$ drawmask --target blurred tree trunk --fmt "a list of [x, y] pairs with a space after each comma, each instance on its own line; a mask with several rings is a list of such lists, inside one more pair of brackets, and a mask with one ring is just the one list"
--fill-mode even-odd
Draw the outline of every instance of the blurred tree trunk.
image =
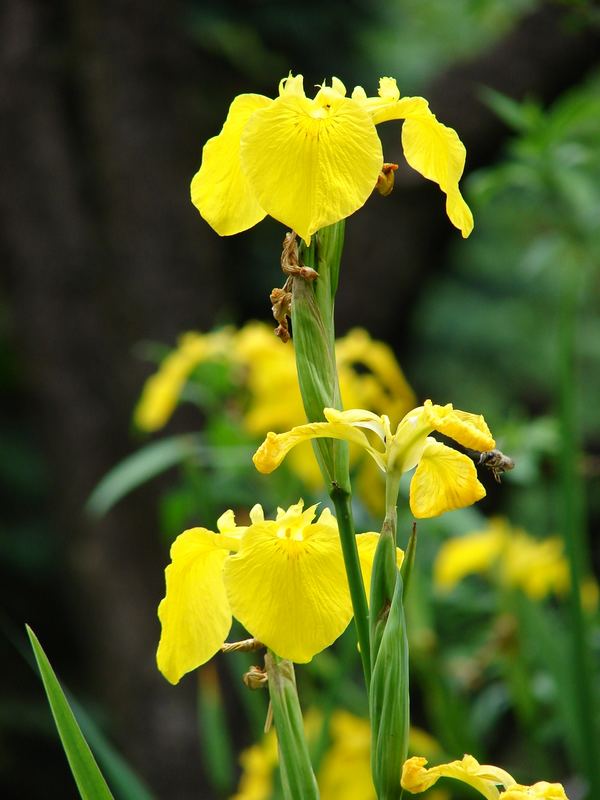
[[[97, 682], [126, 742], [126, 753], [162, 796], [196, 797], [199, 783], [193, 692], [171, 689], [155, 670], [154, 655], [159, 631], [155, 608], [163, 590], [162, 568], [165, 558], [158, 545], [156, 505], [150, 492], [141, 492], [97, 524], [83, 518], [82, 506], [98, 479], [128, 451], [130, 414], [145, 372], [131, 350], [143, 338], [171, 340], [183, 329], [211, 325], [220, 287], [218, 242], [199, 221], [185, 190], [199, 159], [204, 124], [195, 95], [202, 71], [176, 26], [178, 4], [80, 2], [69, 6], [32, 0], [6, 0], [1, 16], [0, 143], [4, 164], [0, 198], [3, 219], [2, 250], [8, 292], [14, 315], [14, 336], [25, 362], [37, 409], [35, 424], [51, 469], [55, 519], [69, 557], [74, 582], [66, 591], [84, 637], [86, 652]], [[50, 632], [38, 631], [51, 648]]]

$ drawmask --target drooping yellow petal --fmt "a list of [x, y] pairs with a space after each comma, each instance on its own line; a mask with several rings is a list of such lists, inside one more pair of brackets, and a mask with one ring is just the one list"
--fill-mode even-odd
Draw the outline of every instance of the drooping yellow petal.
[[530, 786], [516, 784], [500, 794], [500, 800], [569, 800], [562, 785], [558, 783], [550, 783], [542, 781]]
[[[367, 599], [370, 600], [370, 591], [373, 563], [375, 552], [380, 535], [374, 531], [356, 535], [357, 546], [361, 571], [366, 593]], [[404, 557], [404, 553], [401, 548], [396, 548], [396, 559], [397, 567], [400, 568], [403, 562]]]
[[486, 493], [482, 484], [478, 481], [476, 469], [470, 458], [428, 437], [426, 445], [410, 485], [410, 505], [413, 515], [417, 518], [427, 518], [437, 516], [447, 511], [469, 506], [484, 497]]
[[340, 423], [318, 422], [295, 427], [286, 433], [277, 434], [270, 432], [253, 457], [253, 462], [260, 473], [268, 474], [277, 468], [291, 449], [301, 442], [316, 438], [325, 438], [344, 439], [356, 443], [370, 452], [373, 451], [365, 434], [348, 424]]
[[329, 105], [323, 105], [300, 96], [286, 93], [251, 116], [242, 133], [241, 146], [242, 167], [262, 208], [273, 217], [294, 230], [306, 241], [319, 229], [345, 218], [362, 206], [373, 190], [383, 163], [380, 141], [370, 116], [353, 100], [341, 96], [332, 90]]
[[449, 404], [445, 406], [434, 405], [428, 399], [424, 405], [433, 429], [450, 437], [465, 447], [479, 451], [489, 451], [495, 448], [495, 441], [483, 416], [455, 409]]
[[159, 605], [158, 614], [162, 627], [161, 637], [157, 653], [157, 665], [162, 674], [173, 684], [177, 683], [184, 674], [206, 662], [220, 649], [231, 626], [231, 614], [223, 581], [223, 565], [228, 555], [219, 535], [202, 528], [186, 530], [176, 539], [171, 548], [171, 564], [165, 569], [166, 595]]
[[464, 238], [469, 236], [473, 228], [473, 217], [458, 188], [458, 183], [463, 172], [466, 155], [466, 151], [455, 130], [439, 122], [430, 110], [418, 112], [407, 117], [402, 127], [402, 143], [405, 157], [410, 166], [427, 178], [437, 183], [447, 196], [446, 211], [451, 223], [460, 230]]
[[438, 121], [424, 98], [414, 97], [397, 98], [394, 79], [382, 79], [378, 98], [362, 97], [359, 92], [356, 99], [370, 114], [375, 124], [393, 120], [405, 120], [402, 130], [402, 143], [405, 157], [410, 166], [427, 178], [437, 183], [447, 197], [446, 206], [447, 216], [466, 238], [473, 230], [473, 217], [459, 190], [458, 185], [464, 169], [466, 150], [456, 132]]
[[276, 521], [269, 521], [251, 526], [243, 537], [240, 551], [226, 561], [224, 572], [227, 593], [233, 614], [253, 636], [265, 644], [281, 657], [302, 663], [309, 660], [339, 637], [350, 621], [352, 610], [337, 527], [332, 517], [324, 516], [317, 524], [302, 525], [289, 514]]
[[444, 777], [457, 779], [471, 786], [482, 794], [488, 800], [499, 800], [500, 794], [497, 786], [508, 787], [513, 786], [515, 782], [511, 775], [502, 769], [489, 765], [480, 765], [476, 759], [469, 755], [465, 755], [463, 759], [429, 768], [426, 767], [427, 761], [424, 757], [413, 757], [407, 760], [403, 767], [401, 782], [402, 787], [413, 794], [423, 792], [436, 783], [439, 778]]
[[240, 160], [240, 136], [249, 119], [260, 109], [270, 106], [274, 102], [263, 95], [244, 94], [234, 98], [221, 133], [207, 141], [204, 147], [201, 167], [192, 180], [191, 189], [191, 200], [203, 217], [219, 235], [224, 236], [236, 234], [253, 226], [266, 216], [266, 212], [259, 203], [241, 167]]

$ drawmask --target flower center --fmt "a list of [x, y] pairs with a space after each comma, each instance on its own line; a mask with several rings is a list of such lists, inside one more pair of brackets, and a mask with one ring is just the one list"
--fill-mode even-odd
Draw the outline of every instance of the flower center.
[[289, 526], [284, 527], [280, 527], [277, 532], [278, 538], [283, 539], [289, 541], [303, 541], [302, 528], [296, 528]]

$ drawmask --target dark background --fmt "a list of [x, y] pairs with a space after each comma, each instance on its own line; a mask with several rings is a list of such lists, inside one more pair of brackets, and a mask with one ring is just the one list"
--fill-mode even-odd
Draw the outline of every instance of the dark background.
[[[219, 322], [269, 318], [268, 291], [279, 282], [278, 263], [283, 227], [271, 221], [233, 239], [221, 239], [203, 222], [189, 202], [189, 180], [199, 166], [203, 142], [219, 130], [233, 96], [248, 91], [274, 96], [278, 81], [291, 70], [304, 73], [306, 89], [333, 74], [374, 94], [380, 75], [396, 75], [402, 94], [424, 94], [439, 119], [457, 129], [468, 150], [467, 173], [500, 161], [510, 130], [481, 99], [482, 85], [516, 98], [535, 97], [544, 107], [587, 78], [600, 63], [600, 33], [594, 22], [594, 4], [538, 2], [456, 2], [456, 13], [444, 15], [442, 4], [406, 2], [185, 2], [4, 0], [0, 14], [0, 210], [0, 379], [2, 383], [0, 446], [0, 583], [3, 593], [0, 706], [0, 770], [11, 797], [76, 796], [67, 767], [55, 738], [38, 681], [16, 648], [26, 621], [34, 627], [60, 676], [92, 708], [125, 755], [160, 797], [198, 797], [202, 779], [197, 750], [192, 679], [173, 690], [155, 670], [154, 655], [159, 632], [155, 609], [162, 592], [165, 554], [157, 534], [156, 483], [136, 492], [99, 522], [84, 517], [84, 501], [103, 474], [136, 445], [130, 415], [149, 367], [135, 353], [141, 340], [173, 342], [180, 331], [209, 328]], [[420, 396], [432, 387], [416, 353], [430, 321], [414, 314], [448, 268], [460, 260], [460, 234], [449, 225], [438, 189], [403, 166], [397, 126], [384, 127], [385, 160], [401, 162], [396, 189], [390, 198], [374, 197], [349, 221], [337, 320], [340, 333], [359, 323], [392, 345]], [[504, 370], [501, 390], [512, 402], [522, 391]], [[467, 301], [455, 308], [458, 327], [472, 311]], [[496, 381], [499, 373], [489, 361], [481, 380]]]

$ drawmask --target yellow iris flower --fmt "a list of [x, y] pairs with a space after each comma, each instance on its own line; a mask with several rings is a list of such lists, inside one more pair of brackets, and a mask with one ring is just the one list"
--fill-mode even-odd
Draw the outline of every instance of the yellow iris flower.
[[362, 207], [374, 189], [383, 166], [382, 146], [375, 126], [385, 121], [403, 120], [402, 144], [407, 163], [425, 177], [437, 183], [446, 195], [446, 211], [452, 223], [467, 237], [473, 228], [472, 215], [460, 192], [458, 184], [464, 168], [466, 151], [456, 132], [438, 121], [422, 97], [401, 97], [394, 78], [381, 78], [377, 97], [368, 97], [362, 87], [356, 87], [349, 98], [342, 82], [334, 76], [330, 86], [322, 85], [313, 100], [305, 96], [302, 75], [291, 75], [280, 82], [278, 98], [274, 99], [255, 94], [241, 94], [233, 100], [221, 133], [204, 145], [201, 167], [190, 184], [192, 201], [206, 221], [221, 235], [233, 235], [254, 226], [268, 214], [293, 230], [307, 242], [316, 231], [343, 219]]
[[[259, 472], [268, 473], [277, 468], [289, 451], [300, 442], [316, 438], [344, 439], [365, 449], [384, 473], [399, 475], [416, 467], [410, 486], [410, 507], [415, 518], [427, 518], [470, 505], [485, 496], [485, 489], [478, 480], [475, 466], [469, 457], [433, 439], [429, 434], [434, 430], [446, 435], [465, 447], [480, 451], [488, 451], [496, 446], [483, 416], [453, 409], [451, 404], [444, 406], [434, 405], [428, 399], [424, 405], [409, 412], [401, 421], [393, 435], [388, 417], [359, 409], [344, 411], [324, 409], [326, 421], [301, 425], [281, 434], [270, 433], [252, 458]], [[377, 445], [371, 444], [367, 431], [378, 440]]]
[[473, 787], [488, 800], [530, 800], [535, 797], [539, 800], [568, 800], [563, 785], [555, 783], [551, 784], [544, 781], [528, 786], [517, 784], [513, 777], [506, 771], [492, 765], [481, 765], [473, 756], [465, 755], [463, 759], [429, 768], [426, 767], [427, 759], [420, 757], [408, 758], [403, 767], [401, 784], [404, 789], [413, 794], [424, 792], [436, 783], [438, 779], [443, 777], [456, 779]]
[[511, 526], [505, 519], [496, 518], [490, 520], [486, 529], [447, 540], [439, 549], [434, 567], [434, 582], [440, 589], [448, 591], [467, 576], [473, 574], [489, 574], [506, 586], [517, 587], [534, 600], [540, 600], [551, 594], [564, 595], [569, 589], [569, 572], [562, 541], [556, 536], [538, 540], [527, 534], [523, 529]]
[[[157, 654], [158, 668], [171, 683], [177, 683], [184, 674], [206, 662], [219, 651], [230, 629], [233, 614], [256, 639], [284, 658], [301, 663], [307, 662], [341, 635], [351, 619], [352, 609], [336, 520], [326, 508], [315, 523], [316, 505], [304, 510], [301, 500], [286, 511], [279, 509], [275, 520], [265, 520], [261, 506], [257, 505], [250, 511], [250, 526], [237, 526], [233, 511], [227, 511], [217, 522], [218, 533], [201, 528], [188, 529], [176, 539], [171, 549], [171, 564], [165, 569], [166, 594], [158, 609], [162, 632]], [[365, 533], [356, 537], [363, 578], [368, 594], [374, 554], [379, 534]]]

